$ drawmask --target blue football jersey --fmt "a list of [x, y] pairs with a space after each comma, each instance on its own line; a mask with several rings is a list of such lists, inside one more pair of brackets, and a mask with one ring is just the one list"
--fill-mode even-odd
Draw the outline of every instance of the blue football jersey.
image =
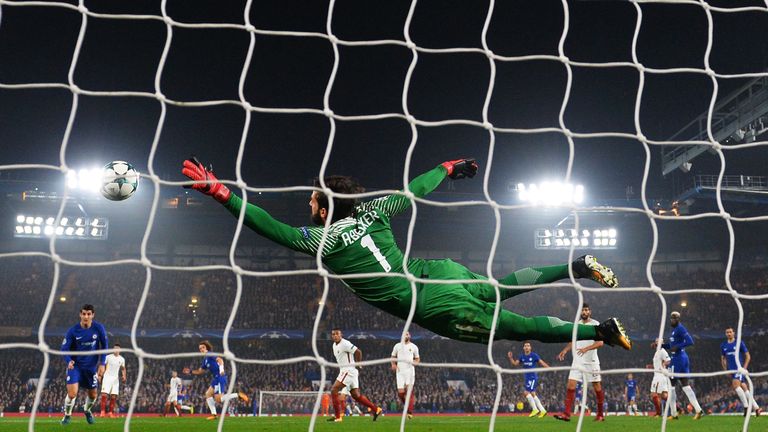
[[220, 365], [217, 361], [217, 356], [206, 356], [203, 361], [200, 368], [210, 371], [214, 379], [218, 378], [224, 375], [224, 370], [223, 365]]
[[[729, 370], [737, 370], [738, 368], [736, 362], [736, 339], [732, 342], [723, 342], [721, 345], [721, 352], [722, 356], [726, 358], [727, 366]], [[742, 340], [739, 351], [739, 360], [741, 365], [743, 366], [745, 357], [744, 355], [748, 352], [748, 350], [744, 342]]]
[[[89, 328], [83, 328], [79, 323], [71, 327], [67, 332], [62, 343], [61, 351], [84, 352], [99, 350], [108, 348], [108, 339], [104, 326], [94, 320]], [[70, 360], [74, 360], [76, 366], [83, 368], [93, 368], [101, 364], [105, 364], [106, 358], [106, 353], [99, 355], [82, 355], [74, 356], [64, 355], [64, 359], [68, 364]]]

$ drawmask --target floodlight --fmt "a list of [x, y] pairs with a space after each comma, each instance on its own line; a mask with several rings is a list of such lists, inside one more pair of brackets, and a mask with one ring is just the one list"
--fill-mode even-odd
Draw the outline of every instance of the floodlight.
[[69, 236], [71, 236], [73, 233], [74, 232], [74, 228], [72, 227], [67, 227], [65, 230], [65, 234]]
[[25, 220], [25, 223], [28, 225], [32, 225], [34, 222], [34, 218], [31, 216], [27, 216]]
[[55, 221], [55, 218], [53, 217], [48, 217], [46, 220], [46, 225], [53, 225]]
[[601, 240], [596, 238], [593, 241], [593, 245], [596, 246], [600, 246], [601, 242]]
[[582, 232], [582, 236], [585, 237], [589, 237], [590, 235], [590, 231], [585, 229]]
[[16, 219], [17, 223], [23, 223], [25, 222], [25, 218], [24, 215], [18, 215]]
[[23, 229], [25, 234], [32, 234], [32, 227], [29, 225], [27, 225], [23, 227]]
[[52, 226], [48, 225], [44, 227], [43, 233], [47, 236], [49, 236], [53, 234], [54, 233], [54, 229]]
[[64, 227], [58, 226], [60, 227], [56, 227], [55, 231], [56, 235], [62, 235], [64, 232]]
[[609, 246], [615, 246], [617, 242], [615, 238], [611, 238], [609, 241]]
[[84, 228], [81, 227], [76, 229], [75, 234], [78, 236], [83, 236], [85, 231]]
[[17, 234], [21, 234], [24, 233], [24, 227], [19, 225], [18, 224], [15, 228]]
[[601, 235], [601, 231], [599, 230], [594, 230], [593, 232], [593, 236], [596, 237], [600, 237]]
[[613, 228], [612, 228], [608, 230], [608, 237], [613, 238], [615, 238], [617, 235], [617, 230]]

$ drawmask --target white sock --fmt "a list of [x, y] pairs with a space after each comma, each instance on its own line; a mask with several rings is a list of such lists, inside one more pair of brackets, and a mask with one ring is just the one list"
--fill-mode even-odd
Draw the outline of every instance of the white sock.
[[222, 397], [222, 401], [227, 401], [238, 398], [238, 394], [236, 393], [232, 393], [225, 395]]
[[670, 415], [674, 417], [674, 416], [678, 416], [676, 402], [677, 404], [676, 393], [676, 389], [677, 388], [674, 387], [670, 388], [668, 400], [668, 405], [670, 409], [669, 411]]
[[86, 396], [86, 398], [84, 406], [84, 411], [86, 412], [90, 412], [91, 408], [96, 400], [92, 399], [88, 396]]
[[537, 411], [537, 407], [533, 397], [530, 393], [527, 396], [526, 394], [526, 398], [532, 411]]
[[751, 392], [747, 390], [744, 391], [744, 392], [747, 399], [751, 403], [753, 410], [755, 410], [759, 409], [759, 407], [756, 402], [756, 401], [752, 396]]
[[534, 397], [534, 402], [535, 402], [537, 407], [540, 412], [546, 412], [546, 410], [543, 406], [540, 400], [537, 395], [535, 396]]
[[702, 411], [701, 407], [698, 402], [695, 394], [693, 390], [690, 385], [683, 387], [683, 391], [684, 391], [689, 401], [692, 405], [693, 406], [696, 413], [700, 412]]
[[212, 415], [217, 415], [215, 401], [214, 397], [210, 397], [206, 399], [206, 401]]
[[748, 403], [749, 403], [746, 395], [743, 389], [740, 386], [735, 389], [735, 391], [741, 403], [743, 408], [745, 409], [748, 407]]
[[65, 415], [70, 416], [76, 403], [77, 398], [70, 398], [67, 393], [65, 400]]

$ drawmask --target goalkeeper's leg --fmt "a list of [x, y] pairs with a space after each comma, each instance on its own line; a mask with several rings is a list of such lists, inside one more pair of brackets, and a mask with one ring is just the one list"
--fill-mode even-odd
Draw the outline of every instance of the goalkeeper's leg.
[[[493, 285], [486, 282], [487, 277], [472, 272], [462, 265], [450, 260], [430, 260], [424, 275], [431, 279], [442, 280], [448, 280], [452, 279], [461, 280], [473, 279], [479, 281], [475, 283], [468, 283], [463, 286], [473, 297], [488, 302], [496, 302], [496, 292]], [[540, 267], [529, 267], [518, 270], [500, 279], [501, 284], [511, 286], [526, 286], [546, 284], [569, 278], [569, 264]], [[576, 259], [571, 265], [574, 277], [591, 279], [606, 287], [618, 287], [618, 280], [611, 269], [599, 263], [596, 258], [590, 255], [586, 255]], [[536, 288], [520, 289], [506, 289], [500, 289], [500, 296], [502, 301], [520, 294], [531, 291]]]
[[[466, 290], [460, 289], [460, 285], [433, 285], [426, 285], [420, 290], [414, 322], [438, 334], [454, 339], [482, 343], [487, 343], [490, 337], [490, 331], [493, 320], [495, 304], [477, 299]], [[574, 323], [547, 316], [526, 317], [501, 308], [498, 316], [495, 339], [522, 340], [536, 340], [544, 342], [570, 342], [574, 329]], [[617, 345], [631, 350], [631, 343], [622, 326], [614, 317], [596, 326], [576, 324], [576, 339], [581, 340], [600, 340], [612, 346]]]

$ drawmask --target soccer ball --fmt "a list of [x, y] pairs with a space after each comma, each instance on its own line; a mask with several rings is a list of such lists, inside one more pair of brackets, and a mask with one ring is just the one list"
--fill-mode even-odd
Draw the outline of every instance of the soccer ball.
[[139, 180], [139, 174], [130, 163], [123, 161], [114, 161], [105, 165], [102, 176], [100, 192], [106, 198], [113, 201], [122, 201], [132, 196], [137, 191]]

